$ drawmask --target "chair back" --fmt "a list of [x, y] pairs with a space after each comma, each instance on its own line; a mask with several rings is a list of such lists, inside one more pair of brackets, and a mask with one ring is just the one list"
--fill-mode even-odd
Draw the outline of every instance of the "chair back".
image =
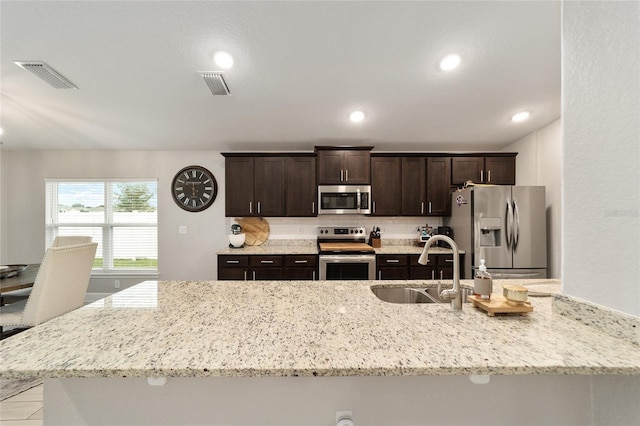
[[23, 312], [22, 324], [26, 326], [34, 326], [83, 306], [98, 243], [88, 243], [49, 248], [46, 252], [37, 275], [30, 295]]
[[51, 246], [52, 247], [58, 247], [62, 246], [79, 244], [91, 242], [93, 238], [90, 236], [56, 236]]

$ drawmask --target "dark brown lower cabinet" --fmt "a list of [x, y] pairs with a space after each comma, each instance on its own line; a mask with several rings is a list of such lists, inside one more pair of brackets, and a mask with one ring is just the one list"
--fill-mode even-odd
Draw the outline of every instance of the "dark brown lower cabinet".
[[379, 280], [396, 280], [409, 279], [408, 262], [408, 255], [376, 255], [376, 278]]
[[265, 280], [269, 281], [290, 280], [315, 280], [318, 275], [317, 268], [318, 263], [316, 255], [218, 255], [218, 280]]
[[318, 255], [285, 255], [284, 278], [286, 280], [318, 280]]
[[[400, 280], [404, 279], [419, 280], [453, 279], [453, 254], [429, 254], [429, 261], [427, 265], [420, 265], [418, 262], [419, 255], [377, 255], [376, 260], [377, 280]], [[463, 253], [460, 257], [460, 266], [462, 266], [464, 261]], [[462, 267], [460, 279], [464, 278]]]

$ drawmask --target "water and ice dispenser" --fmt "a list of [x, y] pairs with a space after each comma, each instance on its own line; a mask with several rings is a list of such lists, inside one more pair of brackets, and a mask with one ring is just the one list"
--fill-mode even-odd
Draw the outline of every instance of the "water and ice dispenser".
[[480, 218], [479, 221], [480, 234], [479, 239], [480, 247], [497, 247], [501, 246], [502, 241], [501, 236], [502, 226], [500, 218]]

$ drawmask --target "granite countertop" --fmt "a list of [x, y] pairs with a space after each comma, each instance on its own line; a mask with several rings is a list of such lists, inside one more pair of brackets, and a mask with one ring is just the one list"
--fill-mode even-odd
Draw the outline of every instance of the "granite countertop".
[[[453, 311], [449, 304], [392, 304], [381, 301], [371, 292], [371, 286], [433, 286], [433, 281], [264, 281], [260, 282], [216, 281], [146, 281], [0, 342], [0, 377], [12, 378], [25, 377], [63, 378], [83, 377], [342, 376], [455, 375], [484, 374], [640, 374], [640, 346], [629, 339], [614, 336], [569, 317], [552, 306], [556, 297], [530, 297], [534, 311], [526, 316], [490, 316], [466, 303], [461, 311]], [[547, 280], [530, 283], [558, 289], [559, 283]], [[499, 293], [503, 284], [513, 282], [496, 280], [494, 290]]]
[[[267, 240], [267, 242], [259, 246], [245, 246], [241, 248], [227, 248], [217, 251], [216, 254], [221, 255], [295, 255], [318, 254], [318, 249], [316, 240]], [[375, 254], [421, 254], [424, 247], [413, 244], [408, 240], [383, 240], [382, 247], [374, 248]], [[433, 246], [429, 250], [429, 254], [451, 254], [453, 249]], [[460, 250], [459, 253], [464, 255], [464, 250]]]

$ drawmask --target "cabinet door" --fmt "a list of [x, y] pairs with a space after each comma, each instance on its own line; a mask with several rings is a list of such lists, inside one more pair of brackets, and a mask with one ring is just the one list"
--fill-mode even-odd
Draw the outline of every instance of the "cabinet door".
[[263, 216], [285, 216], [285, 157], [254, 157], [254, 215]]
[[515, 185], [516, 177], [515, 175], [516, 171], [516, 157], [485, 157], [485, 166], [486, 172], [485, 180], [487, 183], [501, 185]]
[[316, 204], [317, 196], [316, 173], [316, 157], [287, 157], [286, 162], [286, 216], [294, 216], [298, 217], [307, 216], [317, 216]]
[[314, 255], [288, 255], [284, 257], [284, 280], [316, 280], [318, 277], [318, 271], [317, 267], [318, 263], [318, 256]]
[[218, 255], [218, 280], [248, 280], [248, 256]]
[[318, 174], [318, 184], [341, 184], [344, 177], [343, 160], [343, 151], [335, 150], [320, 150], [317, 152]]
[[409, 279], [409, 273], [407, 267], [377, 267], [377, 280], [405, 280]]
[[401, 157], [374, 157], [371, 159], [372, 195], [372, 215], [377, 216], [396, 216], [401, 214], [401, 192], [402, 188], [401, 177]]
[[251, 216], [255, 210], [253, 204], [254, 160], [250, 157], [229, 157], [225, 159], [225, 216]]
[[344, 182], [348, 184], [370, 184], [370, 152], [363, 150], [347, 150], [343, 151], [344, 159]]
[[267, 255], [263, 256], [250, 256], [250, 268], [251, 266], [250, 277], [251, 280], [281, 280], [283, 276], [282, 260], [282, 256], [278, 255]]
[[484, 157], [454, 157], [452, 160], [452, 185], [462, 185], [469, 180], [478, 183], [482, 183], [484, 176]]
[[436, 255], [429, 254], [429, 262], [425, 265], [421, 265], [418, 263], [419, 255], [409, 255], [409, 279], [420, 279], [431, 280], [439, 278], [436, 274], [438, 260]]
[[423, 157], [402, 157], [402, 169], [401, 173], [402, 177], [402, 195], [401, 193], [402, 203], [401, 214], [404, 216], [421, 216], [426, 214], [426, 184], [427, 180], [426, 167], [426, 159]]
[[449, 216], [451, 213], [451, 157], [431, 157], [426, 159], [427, 165], [427, 215], [432, 216]]

